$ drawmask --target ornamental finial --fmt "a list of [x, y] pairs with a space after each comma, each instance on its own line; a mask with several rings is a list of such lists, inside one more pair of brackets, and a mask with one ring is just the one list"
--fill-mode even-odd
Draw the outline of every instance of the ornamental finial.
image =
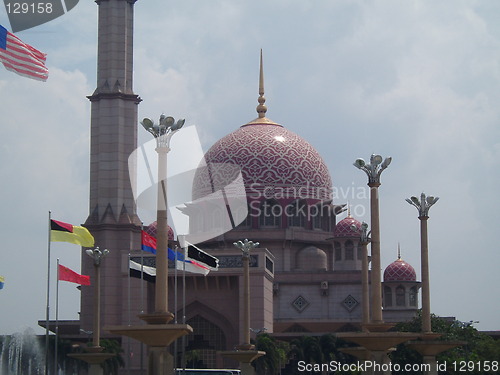
[[265, 104], [266, 98], [265, 100], [264, 93], [264, 84], [263, 63], [263, 59], [262, 48], [260, 51], [260, 65], [259, 86], [259, 96], [258, 100], [259, 104], [256, 108], [258, 115], [259, 118], [264, 118], [266, 114], [267, 110], [267, 106]]

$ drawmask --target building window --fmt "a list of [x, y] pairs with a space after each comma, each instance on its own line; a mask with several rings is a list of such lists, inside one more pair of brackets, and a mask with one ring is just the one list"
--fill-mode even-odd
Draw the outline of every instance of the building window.
[[260, 211], [259, 224], [260, 227], [279, 228], [281, 223], [281, 219], [282, 209], [279, 203], [275, 200], [267, 200], [262, 203]]
[[405, 306], [405, 289], [403, 286], [399, 285], [396, 289], [396, 305], [399, 306]]
[[334, 242], [335, 260], [336, 261], [340, 261], [342, 260], [342, 256], [341, 245], [339, 242]]
[[362, 247], [358, 242], [357, 249], [357, 260], [362, 260]]
[[313, 211], [316, 213], [313, 217], [313, 229], [322, 229], [322, 220], [323, 222], [322, 214], [321, 212]]
[[331, 231], [331, 215], [330, 211], [329, 206], [325, 206], [323, 202], [321, 202], [311, 208], [310, 214], [312, 217], [313, 228], [316, 229], [326, 231]]
[[330, 232], [332, 229], [332, 213], [329, 206], [325, 206], [322, 210], [322, 227], [323, 231]]
[[[248, 207], [247, 214], [245, 218], [237, 227], [240, 228], [251, 228], [252, 224], [252, 215], [250, 209], [250, 207]], [[241, 220], [241, 217], [244, 213], [244, 206], [239, 208], [236, 215], [239, 220]]]
[[291, 227], [301, 227], [301, 228], [305, 227], [306, 221], [307, 204], [303, 201], [296, 200], [288, 205], [286, 208], [286, 215], [288, 219], [288, 226]]
[[354, 260], [354, 246], [352, 241], [351, 240], [347, 240], [345, 243], [345, 260]]
[[417, 305], [417, 287], [412, 287], [411, 289], [410, 287], [409, 298], [409, 302], [410, 306], [414, 306], [415, 308]]
[[384, 300], [385, 304], [383, 304], [387, 307], [391, 307], [392, 305], [392, 291], [391, 287], [385, 286], [384, 287]]

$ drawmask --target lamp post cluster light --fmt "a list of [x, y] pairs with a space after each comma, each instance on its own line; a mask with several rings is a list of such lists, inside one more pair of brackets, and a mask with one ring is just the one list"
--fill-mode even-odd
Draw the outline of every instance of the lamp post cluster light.
[[370, 236], [371, 232], [368, 231], [368, 224], [363, 221], [360, 228], [353, 224], [350, 229], [352, 229], [360, 234], [360, 244], [362, 247], [362, 267], [361, 271], [362, 287], [362, 324], [363, 330], [367, 330], [367, 327], [370, 322], [369, 301], [369, 294], [368, 265], [369, 261], [368, 252], [368, 243], [371, 241]]
[[[242, 251], [243, 271], [243, 320], [242, 324], [243, 334], [243, 343], [235, 347], [235, 350], [231, 351], [223, 351], [219, 353], [223, 356], [239, 362], [242, 375], [254, 375], [255, 371], [251, 364], [252, 361], [266, 354], [264, 351], [255, 350], [255, 346], [250, 343], [250, 288], [249, 271], [250, 251], [259, 246], [260, 243], [246, 240], [234, 242], [233, 245]], [[266, 329], [263, 327], [262, 331]]]
[[259, 242], [253, 242], [246, 239], [243, 241], [238, 241], [233, 243], [234, 246], [238, 248], [242, 251], [243, 269], [243, 292], [244, 294], [243, 299], [244, 303], [243, 310], [243, 333], [244, 331], [243, 339], [243, 343], [236, 348], [239, 350], [251, 350], [255, 348], [254, 345], [250, 345], [250, 293], [249, 270], [250, 250], [255, 248], [259, 246]]
[[421, 267], [422, 289], [422, 332], [427, 333], [432, 332], [431, 325], [430, 296], [430, 279], [429, 272], [428, 249], [428, 242], [427, 225], [428, 215], [430, 207], [438, 201], [439, 197], [427, 196], [423, 192], [419, 199], [414, 196], [405, 200], [410, 204], [416, 207], [419, 213], [421, 241]]
[[155, 304], [153, 313], [140, 313], [139, 318], [149, 324], [118, 326], [110, 326], [107, 330], [115, 334], [127, 336], [142, 342], [148, 346], [148, 375], [174, 375], [174, 364], [173, 357], [169, 352], [168, 347], [173, 341], [180, 337], [193, 332], [193, 328], [186, 324], [174, 324], [170, 323], [174, 316], [168, 309], [168, 245], [167, 198], [167, 154], [170, 150], [170, 139], [185, 123], [184, 119], [176, 121], [173, 117], [162, 114], [159, 119], [159, 123], [155, 124], [150, 118], [144, 118], [141, 124], [156, 140], [156, 151], [158, 155], [157, 221], [156, 272], [155, 295]]
[[90, 375], [102, 375], [103, 371], [101, 365], [104, 361], [115, 356], [115, 354], [103, 352], [104, 348], [100, 346], [100, 274], [100, 267], [103, 260], [109, 253], [108, 249], [101, 250], [98, 246], [94, 249], [88, 249], [84, 252], [93, 259], [95, 273], [94, 288], [94, 300], [93, 323], [93, 331], [85, 331], [80, 328], [80, 331], [89, 335], [92, 334], [92, 346], [86, 348], [84, 353], [72, 353], [68, 354], [68, 357], [78, 359], [89, 364], [88, 373]]
[[170, 143], [171, 137], [184, 126], [185, 120], [181, 119], [176, 122], [173, 117], [162, 114], [159, 119], [159, 123], [155, 124], [150, 118], [144, 118], [141, 124], [148, 132], [154, 136], [157, 145], [156, 150], [158, 154], [158, 182], [157, 205], [157, 241], [156, 266], [157, 272], [156, 276], [155, 297], [155, 316], [153, 319], [159, 323], [166, 323], [173, 319], [173, 314], [168, 311], [168, 233], [167, 210], [167, 155], [170, 150]]
[[372, 303], [372, 308], [371, 317], [372, 323], [379, 324], [383, 323], [382, 312], [381, 274], [380, 245], [379, 207], [378, 192], [378, 188], [380, 185], [380, 177], [382, 172], [388, 167], [392, 160], [391, 156], [384, 160], [380, 155], [371, 154], [370, 162], [366, 163], [363, 159], [359, 158], [354, 162], [354, 166], [367, 174], [368, 178], [368, 185], [370, 188], [371, 235], [371, 260], [372, 264], [371, 283], [372, 287], [371, 291]]
[[109, 254], [109, 250], [105, 249], [101, 251], [98, 246], [94, 249], [87, 249], [86, 254], [92, 258], [94, 262], [93, 261], [95, 272], [94, 297], [94, 310], [93, 333], [93, 349], [96, 351], [102, 351], [103, 348], [100, 347], [100, 266], [103, 259], [105, 257]]

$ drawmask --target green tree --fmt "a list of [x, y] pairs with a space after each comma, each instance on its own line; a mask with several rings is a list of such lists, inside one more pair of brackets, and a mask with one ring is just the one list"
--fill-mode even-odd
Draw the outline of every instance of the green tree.
[[[465, 369], [467, 373], [473, 375], [478, 374], [496, 374], [500, 371], [491, 368], [488, 372], [474, 364], [483, 364], [487, 361], [500, 361], [500, 342], [494, 340], [489, 336], [480, 332], [473, 326], [472, 322], [463, 322], [456, 320], [447, 320], [431, 314], [431, 323], [433, 332], [443, 334], [437, 340], [463, 341], [464, 345], [459, 346], [437, 355], [436, 360], [440, 363], [446, 362], [448, 366], [447, 370], [440, 374], [454, 374], [458, 373], [456, 368], [453, 367], [453, 363], [459, 363], [462, 361], [472, 366]], [[400, 344], [395, 352], [391, 354], [392, 361], [403, 365], [408, 363], [415, 364], [422, 363], [422, 359], [421, 355], [410, 349], [404, 344]], [[406, 332], [420, 332], [422, 319], [420, 312], [414, 319], [408, 322], [400, 323], [395, 327], [396, 330]], [[409, 375], [416, 374], [420, 374], [420, 372], [408, 372]]]
[[289, 347], [288, 343], [276, 340], [267, 334], [258, 334], [255, 341], [256, 349], [261, 351], [265, 351], [266, 355], [258, 358], [253, 363], [256, 370], [259, 375], [274, 375], [279, 374], [282, 367], [286, 364]]
[[121, 346], [119, 341], [106, 339], [100, 339], [100, 346], [104, 347], [104, 352], [116, 354], [112, 357], [103, 362], [101, 366], [103, 369], [104, 375], [116, 375], [120, 367], [124, 367], [125, 363], [123, 358], [121, 354], [123, 353], [123, 349]]

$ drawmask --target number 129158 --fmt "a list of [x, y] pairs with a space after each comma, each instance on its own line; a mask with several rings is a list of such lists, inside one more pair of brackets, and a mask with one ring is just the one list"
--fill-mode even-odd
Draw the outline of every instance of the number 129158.
[[53, 4], [49, 2], [45, 3], [36, 3], [16, 2], [11, 3], [5, 3], [7, 13], [12, 14], [48, 14], [52, 13], [53, 9]]

